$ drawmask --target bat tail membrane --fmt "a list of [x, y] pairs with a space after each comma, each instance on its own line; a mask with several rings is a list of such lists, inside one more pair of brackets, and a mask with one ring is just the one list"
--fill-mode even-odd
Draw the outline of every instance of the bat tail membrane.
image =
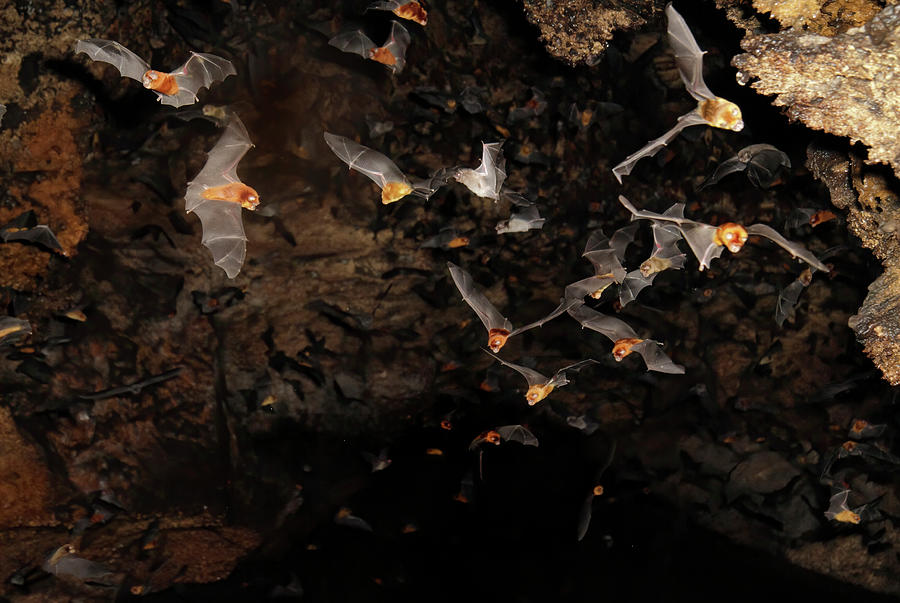
[[175, 94], [168, 95], [157, 92], [158, 100], [161, 104], [176, 107], [194, 104], [198, 99], [194, 93], [180, 88]]

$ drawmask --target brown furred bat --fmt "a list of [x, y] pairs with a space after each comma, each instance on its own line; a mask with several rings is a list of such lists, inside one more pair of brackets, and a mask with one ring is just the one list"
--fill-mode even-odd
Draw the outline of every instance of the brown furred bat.
[[526, 400], [529, 406], [533, 406], [545, 398], [557, 387], [561, 387], [569, 383], [566, 375], [566, 371], [577, 371], [588, 364], [598, 362], [592, 359], [586, 359], [566, 366], [558, 370], [553, 377], [549, 378], [534, 370], [523, 366], [508, 362], [486, 350], [484, 351], [503, 364], [520, 373], [526, 380], [529, 387], [525, 395]]
[[197, 92], [203, 88], [209, 88], [213, 83], [224, 80], [230, 75], [236, 75], [235, 68], [230, 61], [212, 54], [193, 53], [181, 67], [169, 73], [153, 70], [147, 62], [117, 42], [103, 39], [87, 39], [76, 42], [75, 53], [86, 53], [92, 60], [110, 63], [118, 69], [121, 75], [141, 82], [144, 87], [157, 93], [159, 102], [176, 107], [192, 104], [197, 101]]
[[406, 63], [405, 55], [410, 42], [410, 36], [407, 30], [397, 21], [392, 21], [391, 32], [388, 39], [384, 45], [379, 47], [360, 29], [343, 32], [330, 39], [328, 44], [344, 52], [355, 54], [380, 63], [388, 67], [395, 74], [402, 72]]
[[381, 0], [373, 3], [365, 10], [380, 10], [389, 11], [401, 18], [412, 21], [424, 27], [427, 23], [427, 12], [423, 6], [416, 0], [410, 0], [405, 2], [394, 0]]
[[626, 356], [636, 351], [643, 358], [648, 370], [672, 374], [682, 374], [686, 371], [683, 366], [675, 364], [661, 349], [661, 344], [655, 340], [639, 338], [634, 330], [626, 323], [620, 319], [602, 314], [585, 306], [580, 306], [568, 312], [583, 326], [598, 332], [608, 337], [614, 344], [612, 353], [615, 360], [620, 363]]
[[740, 108], [735, 104], [712, 93], [704, 82], [703, 75], [703, 54], [684, 20], [669, 2], [666, 8], [668, 38], [675, 55], [677, 66], [683, 82], [688, 92], [698, 103], [697, 107], [690, 112], [679, 117], [676, 125], [660, 137], [651, 141], [613, 168], [613, 172], [620, 184], [622, 175], [629, 174], [637, 162], [644, 157], [652, 156], [671, 141], [685, 128], [696, 125], [706, 125], [739, 132], [744, 126]]
[[236, 114], [231, 113], [224, 133], [210, 152], [206, 163], [198, 175], [189, 183], [185, 196], [185, 210], [200, 217], [203, 231], [202, 242], [212, 252], [214, 263], [225, 271], [229, 278], [235, 278], [240, 271], [246, 255], [246, 240], [242, 219], [242, 209], [254, 210], [259, 203], [259, 194], [252, 188], [241, 182], [236, 173], [237, 165], [253, 145], [243, 124]]

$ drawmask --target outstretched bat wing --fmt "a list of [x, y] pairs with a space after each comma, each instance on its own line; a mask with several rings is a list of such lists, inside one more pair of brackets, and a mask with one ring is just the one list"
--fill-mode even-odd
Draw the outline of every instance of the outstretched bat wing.
[[648, 371], [653, 371], [672, 374], [684, 374], [685, 370], [683, 366], [675, 364], [661, 349], [661, 344], [653, 340], [645, 339], [632, 347], [632, 351], [641, 355], [647, 367]]
[[748, 235], [758, 235], [769, 239], [790, 253], [792, 257], [800, 259], [818, 270], [828, 272], [828, 268], [810, 252], [805, 248], [799, 244], [788, 240], [779, 233], [767, 225], [763, 224], [755, 224], [746, 228]]
[[512, 324], [496, 308], [479, 289], [469, 273], [449, 261], [448, 266], [453, 280], [464, 300], [476, 313], [484, 325], [486, 329], [504, 329], [512, 332]]
[[581, 324], [583, 328], [588, 328], [604, 335], [614, 342], [624, 338], [637, 338], [635, 331], [626, 323], [620, 319], [602, 314], [583, 305], [569, 311], [570, 316], [576, 319]]
[[537, 385], [543, 385], [549, 383], [550, 380], [545, 376], [534, 370], [523, 366], [508, 362], [486, 350], [483, 351], [501, 363], [511, 368], [516, 371], [524, 377], [530, 387]]
[[696, 42], [692, 33], [683, 18], [674, 8], [670, 2], [666, 8], [666, 12], [668, 23], [667, 31], [670, 44], [674, 52], [678, 69], [687, 90], [697, 101], [717, 98], [706, 85], [703, 78], [703, 52]]
[[197, 101], [197, 93], [204, 88], [209, 88], [216, 82], [222, 81], [231, 75], [236, 75], [236, 71], [232, 63], [228, 60], [212, 54], [198, 53], [192, 53], [190, 58], [178, 69], [171, 73], [179, 90], [174, 94], [161, 96], [159, 100], [163, 104], [171, 105], [176, 107], [191, 104]]
[[374, 42], [360, 30], [353, 30], [351, 31], [343, 32], [333, 37], [329, 40], [328, 44], [344, 52], [355, 54], [367, 59], [370, 58], [371, 51], [376, 48]]
[[502, 142], [500, 143], [483, 143], [483, 151], [481, 164], [475, 169], [464, 168], [458, 171], [455, 178], [472, 192], [481, 197], [499, 200], [499, 193], [506, 178], [505, 161], [501, 152]]
[[513, 336], [534, 328], [539, 327], [565, 313], [569, 310], [583, 304], [583, 295], [579, 297], [567, 295], [553, 311], [546, 316], [532, 323], [525, 325], [514, 330], [509, 334], [509, 338]]
[[356, 143], [345, 137], [325, 132], [324, 137], [326, 142], [333, 152], [352, 169], [365, 175], [383, 189], [389, 183], [400, 183], [412, 188], [407, 178], [394, 162], [384, 155], [372, 149]]
[[595, 359], [586, 359], [581, 361], [571, 364], [558, 370], [554, 376], [550, 381], [549, 384], [555, 387], [560, 387], [569, 383], [569, 382], [566, 376], [567, 371], [578, 371], [585, 366], [589, 364], [599, 364]]
[[627, 273], [619, 288], [619, 302], [622, 307], [633, 301], [644, 288], [651, 286], [658, 272], [649, 275], [645, 277], [639, 269]]
[[645, 157], [653, 156], [670, 142], [685, 128], [696, 125], [709, 125], [696, 109], [688, 113], [679, 117], [676, 125], [661, 136], [656, 139], [650, 141], [643, 147], [630, 155], [622, 162], [613, 168], [613, 172], [620, 184], [622, 183], [622, 175], [628, 175], [639, 160]]
[[507, 441], [518, 442], [527, 446], [539, 447], [539, 440], [528, 429], [521, 425], [516, 424], [497, 427], [495, 430], [500, 436], [503, 441]]
[[717, 183], [725, 177], [733, 173], [743, 171], [747, 169], [747, 163], [741, 160], [738, 156], [734, 156], [718, 165], [713, 174], [701, 183], [698, 190], [711, 186]]
[[140, 57], [117, 42], [109, 40], [97, 39], [80, 40], [76, 43], [75, 52], [87, 54], [92, 60], [109, 63], [118, 69], [121, 75], [141, 82], [144, 75], [150, 68], [149, 64]]

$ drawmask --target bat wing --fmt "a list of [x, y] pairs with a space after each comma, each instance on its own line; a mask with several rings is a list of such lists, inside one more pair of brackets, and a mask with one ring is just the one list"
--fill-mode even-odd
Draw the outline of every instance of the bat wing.
[[611, 237], [610, 246], [614, 251], [617, 259], [621, 262], [625, 262], [625, 254], [628, 246], [634, 241], [639, 225], [637, 224], [631, 224], [615, 231]]
[[698, 260], [702, 269], [709, 268], [710, 262], [714, 259], [720, 257], [726, 247], [718, 245], [714, 242], [714, 237], [717, 229], [713, 226], [703, 223], [690, 221], [686, 221], [681, 227], [681, 232], [695, 256]]
[[508, 362], [496, 355], [486, 350], [483, 350], [489, 355], [501, 363], [511, 368], [521, 374], [526, 380], [529, 386], [548, 384], [550, 380], [545, 376], [534, 370], [523, 366]]
[[368, 59], [372, 50], [376, 48], [374, 42], [364, 34], [362, 30], [353, 30], [338, 34], [329, 40], [328, 44], [344, 52], [356, 54], [364, 58]]
[[78, 40], [75, 49], [76, 53], [86, 53], [92, 60], [109, 63], [118, 69], [121, 75], [141, 82], [144, 74], [150, 69], [149, 64], [140, 57], [117, 42], [103, 39]]
[[633, 301], [644, 288], [651, 286], [658, 272], [648, 275], [650, 276], [644, 277], [639, 269], [628, 273], [622, 282], [619, 289], [619, 302], [622, 307]]
[[509, 219], [498, 222], [495, 228], [498, 234], [522, 232], [526, 232], [533, 229], [541, 229], [545, 221], [540, 215], [536, 205], [530, 205], [512, 213]]
[[776, 304], [776, 322], [780, 328], [786, 319], [790, 317], [794, 314], [795, 307], [799, 300], [799, 297], [805, 287], [802, 281], [796, 279], [785, 288], [779, 292], [778, 298]]
[[50, 250], [63, 253], [63, 249], [58, 240], [48, 225], [37, 225], [33, 227], [22, 229], [0, 229], [0, 237], [4, 242], [15, 241], [21, 241], [33, 243], [44, 247]]
[[227, 201], [201, 199], [201, 203], [195, 206], [191, 211], [197, 215], [201, 221], [203, 233], [202, 242], [211, 252], [215, 264], [223, 269], [229, 278], [235, 278], [240, 271], [246, 255], [246, 239], [242, 222], [242, 208], [240, 204]]
[[348, 138], [324, 132], [324, 139], [333, 152], [352, 169], [364, 174], [382, 188], [389, 182], [397, 182], [411, 186], [407, 178], [394, 163], [386, 156], [365, 146], [357, 144]]
[[583, 305], [568, 311], [571, 316], [580, 322], [583, 328], [588, 328], [604, 335], [614, 342], [624, 338], [637, 338], [635, 331], [626, 323], [620, 319], [602, 314]]
[[791, 165], [789, 157], [785, 153], [770, 145], [761, 144], [751, 146], [756, 147], [747, 165], [747, 174], [750, 181], [759, 188], [768, 188], [777, 180], [779, 173], [782, 169], [790, 169]]
[[[570, 284], [565, 287], [565, 299], [576, 300], [583, 304], [583, 298], [588, 295], [599, 297], [594, 295], [598, 291], [602, 292], [615, 281], [614, 277], [609, 276], [605, 277], [592, 276]], [[571, 308], [575, 308], [574, 304]]]
[[666, 12], [668, 23], [667, 31], [670, 44], [674, 52], [678, 69], [687, 90], [697, 101], [717, 98], [706, 85], [703, 78], [703, 52], [695, 41], [694, 37], [683, 18], [674, 8], [670, 2], [666, 8]]
[[800, 259], [816, 269], [828, 272], [828, 268], [810, 252], [805, 248], [799, 244], [788, 240], [779, 233], [767, 225], [763, 224], [754, 224], [747, 228], [748, 235], [758, 235], [769, 239], [790, 253], [792, 257]]
[[608, 249], [610, 246], [610, 239], [604, 234], [602, 230], [598, 229], [590, 234], [584, 249], [583, 256], [589, 253], [589, 252], [601, 249]]
[[215, 82], [222, 81], [231, 75], [236, 75], [236, 70], [230, 61], [216, 55], [192, 52], [190, 58], [177, 70], [171, 73], [178, 87], [178, 92], [173, 95], [160, 97], [160, 102], [177, 107], [194, 103], [197, 99], [197, 92], [204, 88], [210, 88]]
[[747, 167], [747, 163], [741, 160], [738, 156], [734, 156], [718, 165], [714, 173], [705, 180], [698, 188], [698, 190], [711, 186], [717, 183], [725, 177], [735, 172], [744, 171]]
[[464, 300], [476, 313], [487, 330], [498, 328], [512, 331], [512, 325], [478, 289], [474, 281], [469, 273], [449, 261], [448, 266], [453, 280]]
[[570, 383], [566, 377], [567, 371], [578, 371], [585, 366], [589, 364], [597, 364], [598, 362], [593, 359], [587, 359], [571, 364], [558, 370], [549, 383], [555, 387], [560, 387]]
[[611, 274], [616, 282], [620, 282], [624, 279], [626, 272], [619, 259], [618, 252], [614, 249], [600, 249], [588, 252], [582, 255], [591, 262], [594, 267], [595, 275], [599, 276], [603, 276]]
[[185, 196], [186, 204], [186, 211], [190, 212], [206, 200], [201, 195], [206, 189], [230, 183], [236, 183], [240, 182], [236, 172], [238, 164], [249, 149], [253, 146], [248, 133], [242, 122], [236, 114], [232, 113], [228, 117], [228, 123], [223, 134], [209, 153], [207, 161], [204, 167], [194, 180], [190, 182]]
[[592, 517], [592, 511], [594, 496], [593, 492], [590, 492], [583, 502], [579, 511], [578, 519], [576, 529], [577, 541], [581, 541], [585, 536], [589, 528]]
[[21, 337], [32, 334], [32, 329], [28, 321], [8, 316], [4, 316], [0, 318], [0, 346], [13, 343]]
[[383, 47], [393, 55], [395, 62], [390, 67], [394, 73], [400, 73], [406, 65], [405, 55], [411, 40], [408, 30], [401, 24], [397, 21], [393, 21], [390, 36], [388, 41]]
[[509, 425], [498, 427], [495, 430], [504, 441], [509, 441], [518, 442], [527, 446], [539, 447], [539, 441], [526, 427], [518, 425]]
[[456, 176], [457, 181], [463, 184], [472, 192], [481, 197], [499, 200], [499, 192], [506, 178], [505, 161], [501, 152], [502, 143], [483, 143], [482, 161], [477, 169], [460, 169]]
[[677, 242], [683, 238], [679, 229], [673, 225], [669, 225], [659, 222], [652, 223], [652, 231], [654, 239], [654, 251], [652, 255], [657, 255], [665, 257], [670, 257], [673, 255], [679, 255], [680, 251], [677, 246]]
[[642, 357], [647, 366], [648, 371], [654, 371], [672, 374], [684, 374], [685, 370], [683, 366], [675, 364], [661, 349], [661, 344], [653, 340], [646, 339], [632, 347], [632, 351], [639, 353]]
[[550, 313], [546, 316], [534, 322], [518, 328], [512, 331], [508, 338], [534, 328], [539, 327], [565, 313], [575, 307], [584, 303], [583, 299], [584, 295], [580, 297], [567, 296], [561, 300], [560, 304]]
[[613, 172], [620, 184], [622, 183], [622, 175], [628, 175], [639, 160], [645, 157], [653, 156], [670, 142], [685, 128], [696, 125], [708, 125], [708, 123], [695, 109], [688, 113], [679, 117], [676, 125], [661, 136], [656, 139], [650, 141], [643, 147], [630, 155], [622, 162], [613, 168]]

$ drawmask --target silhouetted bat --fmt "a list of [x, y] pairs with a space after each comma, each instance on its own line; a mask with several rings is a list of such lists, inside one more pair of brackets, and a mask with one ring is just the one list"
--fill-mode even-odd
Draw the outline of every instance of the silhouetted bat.
[[411, 0], [403, 2], [394, 0], [387, 0], [374, 2], [365, 10], [380, 10], [389, 11], [401, 18], [413, 21], [424, 27], [427, 23], [427, 12], [417, 0]]
[[467, 236], [460, 234], [455, 228], [446, 228], [441, 230], [438, 234], [424, 241], [420, 246], [422, 248], [434, 248], [451, 249], [463, 247], [469, 244], [470, 240]]
[[430, 181], [418, 182], [413, 184], [388, 157], [372, 149], [356, 143], [345, 137], [325, 132], [324, 139], [336, 156], [348, 165], [352, 169], [365, 175], [378, 185], [382, 191], [382, 203], [386, 205], [398, 201], [411, 193], [427, 200], [446, 180], [442, 180], [436, 175]]
[[449, 261], [448, 266], [454, 282], [466, 303], [474, 310], [488, 331], [488, 346], [492, 351], [496, 352], [503, 347], [509, 338], [526, 331], [540, 326], [562, 314], [565, 310], [559, 311], [559, 307], [546, 316], [534, 322], [513, 330], [512, 325], [480, 291], [469, 273]]
[[0, 317], [0, 347], [6, 345], [15, 343], [20, 338], [32, 334], [32, 330], [29, 322], [25, 320], [19, 319], [9, 316]]
[[599, 428], [599, 424], [590, 420], [584, 415], [579, 415], [577, 416], [571, 415], [566, 417], [566, 422], [569, 426], [579, 430], [588, 436], [594, 433]]
[[672, 140], [685, 128], [696, 125], [707, 125], [739, 132], [743, 127], [741, 111], [737, 105], [713, 94], [705, 84], [702, 73], [703, 63], [703, 54], [683, 18], [669, 3], [666, 8], [669, 42], [674, 52], [677, 66], [683, 82], [689, 94], [698, 102], [698, 106], [690, 112], [679, 117], [676, 125], [660, 137], [651, 141], [638, 151], [630, 155], [612, 170], [620, 184], [622, 181], [621, 176], [629, 174], [634, 166], [641, 158], [653, 155]]
[[545, 221], [540, 215], [536, 205], [529, 205], [517, 210], [513, 211], [509, 219], [498, 222], [495, 228], [498, 234], [524, 232], [534, 229], [541, 229]]
[[505, 361], [499, 357], [484, 350], [491, 356], [503, 364], [519, 372], [526, 380], [529, 386], [525, 396], [528, 405], [532, 406], [544, 399], [557, 387], [561, 387], [569, 383], [566, 375], [566, 371], [579, 371], [584, 365], [598, 362], [592, 359], [586, 359], [569, 365], [558, 370], [551, 379], [532, 369]]
[[619, 302], [622, 307], [633, 301], [642, 290], [652, 284], [658, 273], [670, 269], [683, 269], [686, 261], [686, 254], [682, 253], [676, 243], [683, 238], [675, 226], [653, 222], [652, 227], [654, 239], [654, 250], [649, 258], [641, 264], [639, 269], [628, 273], [622, 282], [620, 288]]
[[816, 269], [809, 267], [801, 273], [799, 277], [793, 281], [779, 293], [776, 304], [776, 313], [775, 318], [779, 328], [787, 318], [793, 316], [796, 305], [803, 290], [810, 284], [812, 277], [812, 272]]
[[886, 429], [887, 425], [885, 424], [876, 424], [874, 425], [863, 419], [856, 419], [851, 424], [848, 435], [852, 439], [856, 440], [876, 438], [882, 435]]
[[329, 45], [333, 46], [344, 52], [360, 55], [364, 58], [378, 62], [390, 68], [393, 74], [401, 73], [406, 63], [405, 56], [407, 48], [410, 42], [409, 32], [398, 21], [392, 21], [391, 32], [387, 41], [383, 46], [379, 47], [361, 30], [353, 30], [341, 33], [329, 40]]
[[699, 190], [717, 183], [723, 178], [735, 172], [746, 171], [747, 176], [751, 183], [758, 188], [769, 188], [777, 179], [781, 168], [791, 169], [791, 164], [789, 156], [772, 145], [764, 144], [755, 144], [743, 148], [734, 156], [721, 163], [710, 177], [705, 180], [698, 188]]
[[373, 530], [370, 524], [361, 518], [352, 514], [352, 510], [347, 507], [341, 507], [334, 516], [334, 522], [339, 525], [368, 532], [372, 532]]
[[189, 59], [178, 69], [169, 73], [152, 70], [147, 62], [117, 42], [99, 39], [78, 40], [75, 49], [76, 54], [82, 52], [88, 55], [92, 60], [106, 62], [116, 67], [121, 75], [141, 82], [144, 87], [157, 93], [159, 102], [176, 107], [195, 103], [200, 89], [210, 87], [213, 83], [224, 80], [230, 75], [237, 75], [234, 66], [230, 61], [212, 54], [192, 53]]
[[100, 400], [125, 394], [138, 394], [145, 388], [174, 378], [182, 372], [183, 367], [179, 366], [159, 374], [151, 376], [129, 385], [121, 386], [88, 394], [80, 394], [78, 398], [89, 400]]
[[185, 208], [188, 213], [195, 213], [201, 221], [203, 231], [202, 242], [212, 253], [214, 263], [225, 271], [229, 278], [235, 278], [240, 271], [246, 255], [246, 240], [242, 220], [242, 209], [254, 210], [259, 203], [259, 195], [254, 189], [241, 182], [236, 171], [238, 163], [253, 145], [243, 124], [233, 112], [229, 117], [225, 132], [210, 152], [206, 164], [194, 180], [189, 183], [185, 196]]
[[503, 142], [499, 143], [482, 143], [483, 147], [482, 160], [478, 168], [474, 169], [466, 168], [458, 168], [455, 174], [455, 179], [464, 185], [473, 193], [480, 197], [498, 200], [501, 188], [506, 178], [505, 165], [505, 160], [502, 155], [501, 149]]
[[0, 228], [0, 240], [7, 242], [13, 241], [37, 244], [49, 250], [58, 252], [63, 255], [68, 255], [61, 246], [58, 240], [48, 225], [38, 225], [36, 216], [33, 211], [27, 211]]
[[54, 551], [42, 564], [42, 570], [57, 576], [68, 576], [83, 581], [90, 581], [95, 582], [113, 574], [112, 570], [101, 564], [77, 556], [75, 547], [70, 544], [66, 544]]
[[602, 314], [584, 306], [581, 306], [569, 311], [569, 314], [585, 327], [598, 332], [608, 337], [614, 344], [612, 352], [614, 359], [619, 362], [633, 352], [637, 352], [643, 359], [649, 371], [655, 371], [673, 374], [683, 374], [685, 371], [683, 366], [675, 364], [661, 349], [661, 344], [655, 340], [638, 338], [636, 332], [626, 323], [620, 319]]
[[614, 457], [616, 449], [616, 444], [614, 440], [611, 445], [609, 454], [606, 461], [595, 473], [593, 481], [594, 483], [591, 490], [586, 497], [581, 507], [576, 528], [577, 541], [581, 541], [588, 531], [592, 517], [593, 498], [603, 495], [604, 490], [603, 486], [599, 484], [600, 479], [610, 465]]
[[371, 453], [364, 451], [360, 453], [366, 461], [371, 465], [373, 473], [384, 470], [392, 464], [392, 459], [389, 458], [387, 448], [382, 448], [377, 456]]
[[726, 247], [734, 254], [742, 249], [749, 236], [756, 235], [768, 238], [797, 258], [819, 270], [828, 271], [826, 266], [802, 246], [786, 239], [769, 226], [762, 224], [755, 224], [746, 228], [733, 222], [727, 222], [717, 227], [707, 224], [683, 218], [684, 204], [680, 203], [674, 205], [662, 214], [636, 209], [625, 197], [620, 195], [619, 199], [623, 206], [631, 212], [634, 219], [646, 219], [675, 225], [688, 244], [700, 263], [701, 269], [708, 268], [711, 260], [719, 257]]

